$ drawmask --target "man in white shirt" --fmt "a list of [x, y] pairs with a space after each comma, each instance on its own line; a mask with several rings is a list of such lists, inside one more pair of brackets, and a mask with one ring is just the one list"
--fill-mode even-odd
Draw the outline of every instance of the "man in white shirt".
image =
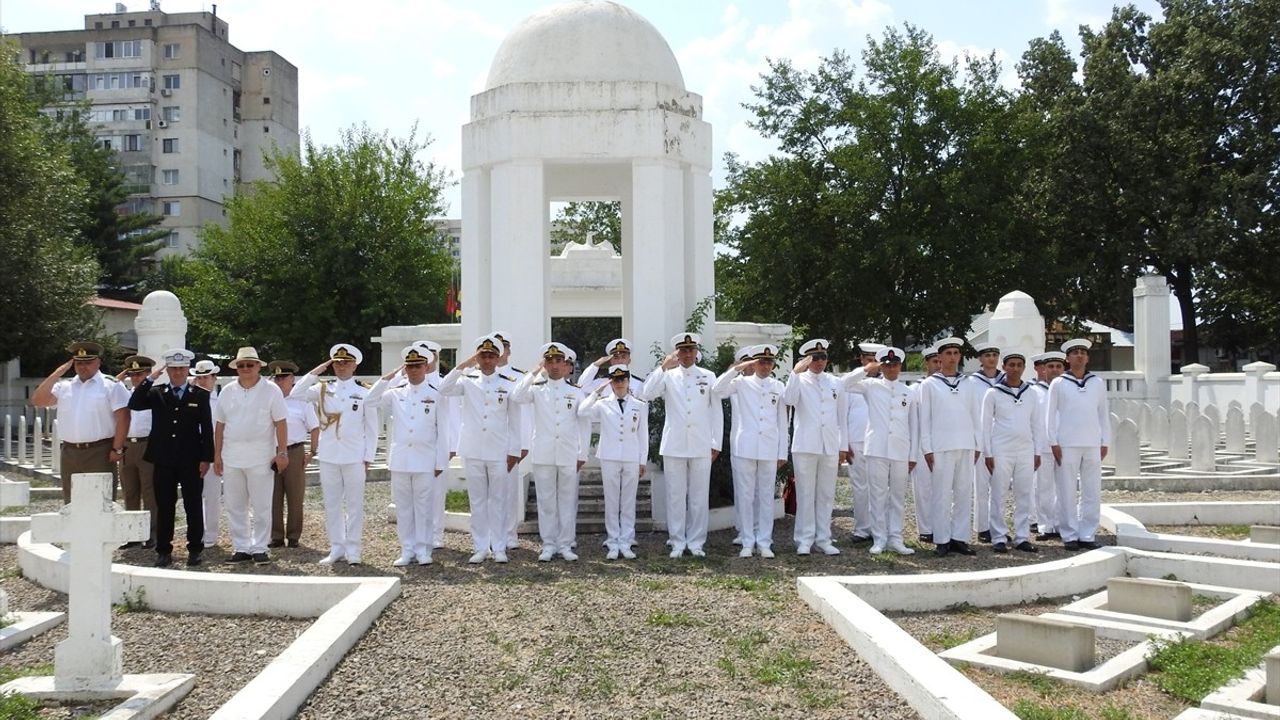
[[214, 472], [222, 476], [233, 551], [229, 561], [234, 563], [251, 561], [259, 565], [271, 562], [267, 550], [271, 527], [271, 510], [275, 471], [286, 470], [288, 463], [286, 419], [288, 415], [283, 395], [276, 385], [262, 380], [261, 369], [264, 364], [253, 347], [241, 347], [232, 364], [237, 373], [237, 381], [224, 387], [212, 415], [215, 426]]
[[1004, 514], [1006, 493], [1012, 488], [1014, 503], [1014, 548], [1020, 551], [1033, 553], [1038, 551], [1030, 542], [1030, 522], [1033, 500], [1034, 475], [1041, 462], [1036, 447], [1043, 442], [1043, 420], [1038, 397], [1032, 384], [1022, 380], [1026, 362], [1024, 354], [1011, 352], [1004, 355], [1001, 363], [1003, 374], [999, 381], [984, 394], [980, 421], [984, 462], [992, 476], [989, 515], [989, 532], [994, 541], [993, 551], [1006, 554], [1008, 530]]
[[459, 448], [466, 471], [474, 553], [468, 561], [473, 564], [482, 563], [490, 554], [497, 563], [506, 563], [513, 487], [512, 470], [519, 463], [522, 450], [520, 410], [514, 407], [510, 397], [518, 380], [497, 370], [501, 358], [506, 352], [500, 339], [491, 334], [475, 340], [476, 352], [453, 369], [443, 380], [440, 389], [441, 395], [462, 397], [462, 413]]
[[[522, 465], [530, 450], [533, 431], [532, 407], [526, 404], [515, 407], [520, 417], [521, 447], [520, 462], [511, 471], [511, 482], [513, 489], [509, 497], [510, 506], [507, 516], [507, 548], [514, 548], [518, 546], [518, 527], [525, 517], [527, 502], [527, 487], [524, 481]], [[496, 330], [491, 333], [502, 341], [503, 351], [497, 370], [500, 374], [519, 380], [526, 372], [509, 364], [512, 344], [512, 334], [505, 330]]]
[[[202, 486], [201, 497], [203, 520], [203, 548], [216, 547], [219, 534], [223, 492], [223, 479], [211, 461], [202, 477]], [[196, 362], [189, 372], [191, 384], [204, 390], [209, 394], [211, 413], [216, 410], [218, 402], [217, 380], [220, 369], [213, 361], [206, 359]]]
[[[854, 545], [872, 541], [872, 527], [871, 494], [868, 465], [864, 450], [864, 441], [867, 429], [868, 413], [866, 401], [861, 393], [852, 393], [847, 399], [847, 423], [846, 434], [849, 444], [848, 469], [854, 525], [852, 540]], [[875, 362], [876, 354], [886, 346], [878, 343], [864, 342], [859, 344], [860, 362], [863, 367]]]
[[600, 436], [596, 455], [600, 462], [604, 492], [607, 559], [616, 560], [620, 554], [627, 559], [634, 559], [636, 498], [639, 478], [645, 476], [649, 450], [648, 429], [648, 405], [631, 394], [631, 375], [626, 365], [614, 365], [609, 368], [607, 375], [608, 383], [589, 393], [579, 407], [579, 416], [600, 422]]
[[847, 394], [841, 381], [826, 371], [830, 342], [825, 339], [813, 339], [803, 344], [798, 351], [802, 358], [795, 366], [785, 385], [784, 401], [794, 408], [794, 429], [791, 446], [797, 499], [794, 533], [797, 555], [809, 555], [813, 546], [828, 555], [840, 554], [832, 541], [831, 523], [835, 494], [835, 481], [838, 464], [848, 458], [848, 441], [846, 437]]
[[[978, 533], [978, 540], [985, 543], [993, 542], [989, 529], [990, 523], [989, 513], [991, 473], [987, 468], [987, 463], [980, 461], [975, 467], [974, 515], [973, 516], [974, 528]], [[967, 381], [977, 385], [977, 394], [980, 403], [986, 391], [995, 386], [1002, 376], [999, 367], [1001, 352], [1000, 348], [992, 344], [985, 344], [976, 347], [980, 367], [978, 371], [967, 376]]]
[[[75, 342], [67, 348], [72, 357], [53, 371], [33, 392], [32, 403], [37, 408], [58, 407], [58, 433], [61, 441], [60, 472], [64, 504], [71, 501], [71, 476], [80, 473], [113, 473], [115, 466], [122, 458], [130, 420], [128, 405], [130, 393], [120, 382], [100, 372], [103, 347], [95, 342]], [[75, 370], [75, 378], [59, 380], [67, 371]]]
[[572, 549], [575, 542], [578, 500], [578, 473], [587, 459], [591, 433], [589, 420], [578, 415], [578, 409], [584, 398], [582, 389], [567, 379], [572, 370], [575, 356], [572, 350], [557, 341], [540, 347], [542, 362], [523, 376], [512, 393], [512, 400], [519, 406], [531, 405], [533, 422], [530, 452], [536, 489], [539, 530], [542, 545], [538, 561], [547, 562], [558, 552], [565, 560], [574, 561], [578, 557]]
[[[932, 512], [931, 493], [932, 474], [920, 448], [920, 428], [919, 399], [922, 383], [917, 382], [910, 386], [914, 397], [911, 420], [914, 467], [911, 471], [913, 501], [915, 505], [915, 516], [919, 542], [929, 544], [933, 543], [931, 516]], [[930, 346], [923, 351], [922, 355], [925, 365], [925, 378], [940, 370], [941, 364], [936, 346]]]
[[715, 375], [710, 371], [696, 366], [700, 336], [695, 333], [679, 333], [671, 339], [673, 350], [645, 381], [642, 398], [649, 402], [659, 398], [664, 399], [665, 419], [660, 446], [666, 490], [668, 531], [672, 547], [671, 558], [680, 558], [687, 549], [694, 557], [704, 557], [709, 513], [709, 493], [711, 464], [720, 453], [723, 433], [723, 409], [720, 398], [713, 390]]
[[951, 336], [937, 343], [942, 368], [922, 383], [919, 397], [920, 409], [920, 445], [932, 473], [931, 499], [932, 503], [931, 523], [936, 555], [943, 556], [955, 552], [966, 555], [975, 555], [968, 542], [971, 532], [972, 497], [974, 484], [974, 467], [979, 455], [979, 426], [981, 403], [977, 385], [966, 380], [959, 370], [964, 340]]
[[1105, 382], [1087, 369], [1091, 344], [1087, 339], [1072, 339], [1063, 344], [1062, 351], [1066, 354], [1069, 370], [1050, 384], [1046, 418], [1047, 436], [1056, 464], [1059, 513], [1058, 527], [1065, 549], [1073, 551], [1098, 548], [1094, 536], [1100, 519], [1101, 461], [1106, 457], [1110, 440], [1110, 424]]
[[[124, 455], [119, 465], [119, 484], [123, 495], [126, 510], [145, 510], [150, 513], [151, 535], [147, 541], [131, 541], [122, 545], [122, 549], [140, 546], [148, 549], [154, 546], [156, 536], [157, 504], [154, 486], [154, 465], [145, 458], [153, 420], [151, 410], [131, 410]], [[131, 393], [145, 381], [155, 364], [154, 360], [146, 356], [134, 355], [124, 359], [125, 369], [115, 377], [117, 381], [128, 380], [127, 388]]]
[[[1057, 529], [1058, 513], [1056, 479], [1056, 464], [1047, 440], [1047, 432], [1042, 431], [1037, 449], [1040, 463], [1035, 475], [1035, 516], [1031, 528], [1037, 541], [1061, 539]], [[1038, 354], [1033, 362], [1037, 377], [1032, 386], [1039, 402], [1042, 420], [1047, 413], [1048, 391], [1051, 381], [1065, 371], [1065, 355], [1057, 350]]]
[[[448, 466], [446, 462], [444, 470], [431, 479], [430, 503], [433, 535], [432, 542], [433, 549], [444, 548], [444, 530], [445, 508], [449, 483]], [[448, 426], [444, 429], [449, 461], [456, 455], [459, 439], [461, 407], [461, 397], [441, 397], [443, 407], [442, 419]], [[443, 348], [440, 344], [429, 340], [420, 340], [412, 343], [422, 354], [435, 358], [427, 371], [426, 382], [438, 389], [441, 385], [443, 379], [440, 370], [440, 359]]]
[[915, 464], [912, 425], [916, 393], [899, 378], [905, 353], [897, 347], [882, 347], [876, 354], [875, 361], [845, 377], [845, 386], [850, 392], [864, 396], [868, 411], [864, 445], [869, 472], [873, 542], [870, 553], [876, 556], [888, 549], [900, 555], [915, 554], [903, 541], [904, 507], [908, 474]]
[[[401, 555], [392, 565], [402, 567], [415, 560], [420, 566], [433, 563], [434, 513], [431, 503], [436, 479], [447, 469], [449, 460], [449, 421], [445, 404], [437, 386], [426, 379], [438, 363], [438, 355], [415, 343], [401, 350], [403, 365], [382, 376], [370, 389], [365, 401], [368, 413], [384, 407], [388, 412], [388, 463]], [[405, 382], [392, 386], [398, 376], [403, 376]]]
[[748, 358], [731, 367], [716, 380], [714, 390], [718, 395], [730, 398], [733, 410], [730, 446], [733, 475], [735, 511], [742, 539], [741, 557], [750, 557], [757, 548], [762, 558], [773, 558], [772, 541], [774, 514], [774, 494], [778, 470], [786, 463], [788, 448], [787, 415], [783, 384], [772, 376], [778, 349], [775, 345], [764, 344], [747, 348]]
[[303, 521], [306, 482], [305, 478], [306, 466], [311, 462], [311, 455], [304, 446], [308, 438], [312, 448], [319, 445], [319, 423], [314, 404], [293, 394], [296, 374], [300, 370], [294, 362], [283, 360], [269, 363], [266, 370], [284, 396], [289, 415], [286, 422], [289, 459], [287, 470], [275, 474], [272, 509], [272, 538], [268, 548], [278, 548], [286, 545], [291, 548], [299, 547]]

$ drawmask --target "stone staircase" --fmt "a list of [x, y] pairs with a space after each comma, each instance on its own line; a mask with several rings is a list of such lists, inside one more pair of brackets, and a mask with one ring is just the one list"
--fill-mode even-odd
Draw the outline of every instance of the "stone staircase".
[[[577, 534], [605, 534], [604, 513], [604, 492], [600, 467], [593, 460], [579, 472], [579, 497], [577, 523]], [[638, 483], [636, 505], [636, 533], [653, 531], [651, 487], [648, 477], [641, 477]], [[535, 484], [530, 475], [526, 500], [526, 520], [519, 525], [519, 533], [537, 533], [537, 504]]]

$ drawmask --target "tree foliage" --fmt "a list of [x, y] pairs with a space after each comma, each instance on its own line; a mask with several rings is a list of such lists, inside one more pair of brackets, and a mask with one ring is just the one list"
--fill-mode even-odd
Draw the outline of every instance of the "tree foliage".
[[622, 252], [621, 203], [616, 201], [610, 202], [575, 202], [568, 203], [558, 211], [551, 227], [551, 252], [556, 255], [568, 243], [585, 243], [590, 237], [595, 243], [608, 242], [618, 254]]
[[290, 357], [304, 362], [324, 357], [332, 343], [343, 341], [366, 347], [384, 326], [446, 321], [445, 296], [453, 266], [445, 241], [429, 219], [442, 215], [441, 193], [447, 181], [442, 171], [416, 157], [431, 141], [393, 138], [363, 126], [345, 129], [337, 146], [318, 146], [306, 138], [301, 159], [278, 149], [268, 156], [267, 165], [276, 174], [276, 183], [257, 183], [239, 193], [228, 204], [228, 227], [208, 226], [192, 263], [168, 268], [173, 277], [188, 284], [176, 288], [190, 322], [192, 345], [208, 352], [227, 354], [240, 345], [255, 345], [263, 356]]

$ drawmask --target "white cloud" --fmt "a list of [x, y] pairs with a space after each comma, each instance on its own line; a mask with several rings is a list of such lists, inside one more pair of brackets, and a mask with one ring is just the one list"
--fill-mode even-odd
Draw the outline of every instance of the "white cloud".
[[1064, 36], [1075, 36], [1079, 25], [1088, 25], [1097, 29], [1107, 22], [1110, 16], [1110, 6], [1084, 0], [1045, 0], [1045, 21], [1050, 27], [1060, 30]]
[[1016, 60], [1004, 48], [987, 48], [970, 44], [961, 44], [951, 40], [940, 40], [936, 42], [939, 55], [943, 62], [956, 62], [959, 70], [963, 75], [967, 58], [986, 58], [994, 52], [996, 61], [1000, 63], [1001, 69], [999, 80], [1004, 87], [1011, 89], [1019, 87], [1020, 82], [1016, 72]]

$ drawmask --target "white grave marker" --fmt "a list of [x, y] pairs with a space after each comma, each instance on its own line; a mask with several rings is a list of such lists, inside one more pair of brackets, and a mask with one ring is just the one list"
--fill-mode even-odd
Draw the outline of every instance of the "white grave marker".
[[1168, 411], [1162, 406], [1157, 406], [1152, 415], [1151, 421], [1152, 425], [1150, 434], [1145, 437], [1151, 449], [1165, 451], [1169, 446], [1169, 426]]
[[1141, 475], [1141, 458], [1138, 428], [1134, 420], [1123, 420], [1118, 426], [1113, 446], [1107, 457], [1113, 460], [1115, 469], [1115, 475], [1121, 477], [1135, 477]]
[[1244, 453], [1246, 449], [1246, 430], [1243, 412], [1239, 407], [1233, 406], [1227, 412], [1225, 423], [1225, 451], [1232, 453]]
[[1169, 415], [1168, 448], [1168, 458], [1183, 460], [1188, 458], [1188, 438], [1187, 415], [1181, 410], [1174, 409]]
[[1215, 467], [1216, 428], [1211, 418], [1202, 415], [1194, 421], [1192, 429], [1191, 454], [1191, 469], [1198, 471], [1213, 471]]

